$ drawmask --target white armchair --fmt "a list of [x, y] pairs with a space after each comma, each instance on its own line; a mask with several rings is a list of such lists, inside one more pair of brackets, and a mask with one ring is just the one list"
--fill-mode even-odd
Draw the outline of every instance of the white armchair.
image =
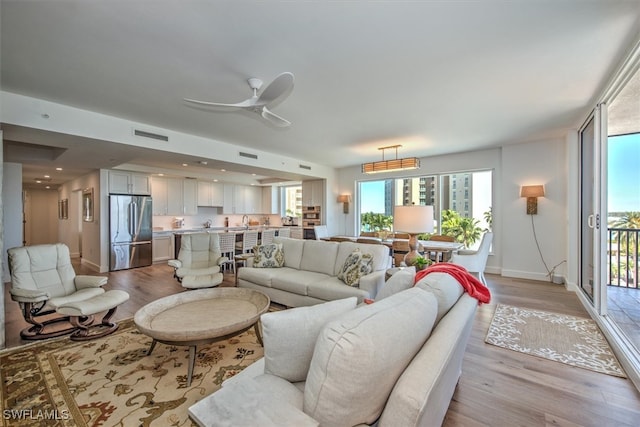
[[[108, 282], [105, 276], [90, 276], [76, 275], [71, 262], [68, 247], [62, 243], [52, 244], [17, 247], [8, 250], [9, 267], [11, 279], [10, 297], [20, 305], [24, 318], [31, 326], [21, 331], [21, 337], [26, 340], [37, 340], [64, 335], [76, 331], [76, 326], [63, 328], [52, 326], [61, 322], [70, 322], [70, 316], [48, 316], [60, 312], [60, 308], [68, 304], [78, 304], [82, 306], [84, 302], [106, 293], [102, 286]], [[78, 320], [83, 327], [93, 322], [93, 316], [83, 316]]]
[[220, 244], [220, 238], [218, 233], [190, 233], [182, 235], [181, 242], [181, 247], [178, 255], [178, 259], [170, 260], [167, 263], [175, 269], [175, 276], [183, 287], [191, 289], [207, 288], [216, 286], [223, 282], [223, 275], [220, 270], [220, 266], [226, 262], [228, 258], [222, 256]]
[[480, 281], [486, 286], [487, 284], [484, 274], [493, 236], [493, 232], [486, 232], [483, 236], [478, 250], [460, 250], [452, 255], [450, 262], [464, 267], [471, 273], [477, 276]]

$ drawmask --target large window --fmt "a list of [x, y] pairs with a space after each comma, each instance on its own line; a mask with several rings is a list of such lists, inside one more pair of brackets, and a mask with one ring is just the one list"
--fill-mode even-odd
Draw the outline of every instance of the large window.
[[456, 218], [467, 218], [466, 222], [481, 232], [491, 228], [492, 214], [492, 170], [483, 171], [421, 176], [417, 177], [389, 179], [374, 181], [363, 181], [359, 183], [360, 231], [375, 231], [392, 227], [393, 206], [398, 205], [433, 205], [436, 222], [434, 226], [434, 233], [446, 235], [447, 219]]
[[295, 186], [289, 186], [281, 187], [281, 199], [282, 203], [281, 208], [281, 213], [283, 216], [298, 217], [302, 217], [302, 187], [299, 185]]

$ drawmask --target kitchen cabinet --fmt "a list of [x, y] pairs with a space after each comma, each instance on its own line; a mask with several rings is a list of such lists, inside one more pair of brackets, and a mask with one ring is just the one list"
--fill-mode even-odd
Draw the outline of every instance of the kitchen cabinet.
[[109, 173], [109, 193], [114, 194], [149, 195], [151, 195], [151, 176], [133, 172], [112, 170]]
[[152, 181], [153, 215], [168, 216], [197, 215], [197, 181], [192, 179], [153, 177]]
[[198, 211], [197, 209], [198, 205], [198, 195], [197, 180], [189, 178], [185, 178], [182, 183], [183, 187], [183, 211], [184, 215], [197, 215]]
[[220, 207], [224, 205], [224, 185], [219, 183], [204, 181], [197, 181], [197, 189], [198, 193], [197, 202], [198, 206], [216, 207]]
[[280, 188], [276, 186], [267, 186], [262, 188], [262, 214], [280, 214]]
[[325, 192], [325, 180], [309, 180], [302, 182], [302, 202], [303, 206], [324, 206]]
[[224, 193], [223, 214], [258, 214], [262, 213], [262, 191], [261, 187], [230, 184], [224, 184]]
[[154, 233], [152, 240], [152, 254], [154, 263], [166, 262], [168, 260], [173, 259], [174, 251], [174, 240], [172, 232], [167, 232], [165, 233]]
[[159, 216], [168, 215], [168, 196], [167, 179], [162, 177], [152, 177], [152, 194], [152, 207], [153, 215]]

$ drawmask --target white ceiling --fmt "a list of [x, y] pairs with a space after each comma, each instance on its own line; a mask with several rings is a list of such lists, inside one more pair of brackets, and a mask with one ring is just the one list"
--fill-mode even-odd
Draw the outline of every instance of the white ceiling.
[[[567, 129], [579, 126], [616, 67], [640, 33], [640, 0], [423, 1], [335, 2], [144, 0], [101, 1], [71, 0], [29, 1], [1, 0], [1, 86], [3, 90], [262, 150], [334, 167], [343, 167], [381, 159], [378, 147], [401, 143], [400, 156], [428, 156], [486, 148], [562, 135]], [[268, 83], [284, 70], [294, 73], [296, 81], [292, 94], [272, 111], [294, 123], [289, 129], [276, 128], [250, 112], [226, 112], [195, 108], [182, 101], [184, 97], [221, 102], [239, 102], [252, 95], [245, 79], [256, 76]], [[168, 157], [110, 144], [88, 150], [84, 143], [100, 145], [100, 141], [69, 141], [58, 134], [60, 142], [100, 157], [74, 157], [75, 165], [114, 167], [113, 162], [167, 162]], [[3, 125], [5, 140], [20, 140], [28, 130]], [[43, 144], [42, 132], [32, 132], [30, 143]], [[266, 177], [277, 175], [271, 171], [258, 171]]]

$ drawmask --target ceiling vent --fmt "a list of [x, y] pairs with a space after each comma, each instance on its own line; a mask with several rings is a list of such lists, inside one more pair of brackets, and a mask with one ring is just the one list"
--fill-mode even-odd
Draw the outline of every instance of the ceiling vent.
[[311, 170], [311, 167], [306, 165], [300, 164], [299, 163], [299, 168], [309, 170]]
[[134, 135], [136, 136], [153, 139], [168, 142], [169, 138], [168, 136], [145, 131], [138, 129], [134, 129]]
[[239, 156], [247, 158], [249, 158], [257, 160], [258, 158], [258, 156], [254, 154], [243, 152], [239, 152]]

